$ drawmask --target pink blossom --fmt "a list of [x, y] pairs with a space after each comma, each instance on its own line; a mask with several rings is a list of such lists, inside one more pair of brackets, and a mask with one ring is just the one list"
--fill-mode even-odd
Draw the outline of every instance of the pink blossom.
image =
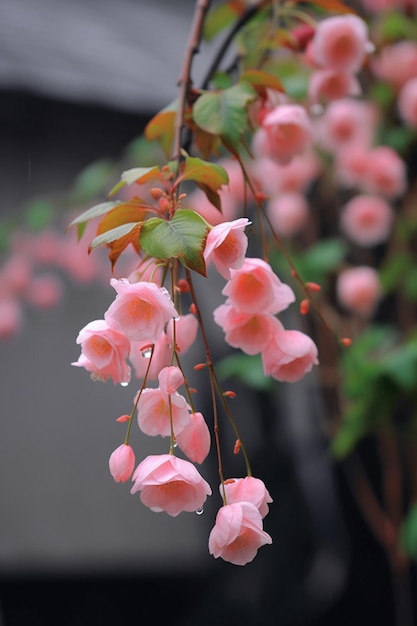
[[165, 324], [171, 319], [179, 316], [167, 291], [154, 283], [146, 282], [130, 283], [126, 280], [111, 279], [111, 284], [117, 292], [116, 298], [105, 313], [105, 319], [111, 327], [122, 332], [132, 341], [141, 341], [146, 340], [154, 344], [163, 333]]
[[317, 143], [328, 151], [333, 152], [338, 151], [354, 144], [364, 148], [370, 146], [374, 137], [377, 116], [374, 106], [367, 102], [350, 98], [342, 98], [344, 99], [331, 101], [327, 106], [322, 116], [317, 121], [315, 130]]
[[274, 231], [279, 235], [285, 237], [292, 237], [297, 234], [307, 225], [310, 212], [307, 200], [301, 193], [295, 192], [286, 192], [273, 197], [266, 203], [266, 211]]
[[248, 244], [248, 240], [244, 230], [247, 225], [251, 223], [247, 218], [240, 218], [231, 222], [224, 222], [213, 227], [209, 232], [206, 242], [204, 253], [204, 258], [207, 265], [212, 260], [221, 276], [227, 280], [231, 278], [231, 274], [230, 269], [237, 269], [241, 267], [243, 263]]
[[78, 367], [83, 367], [92, 374], [93, 379], [105, 381], [112, 377], [114, 384], [130, 382], [130, 368], [126, 361], [128, 357], [130, 349], [130, 343], [124, 334], [110, 328], [105, 320], [96, 320], [89, 323], [81, 329], [76, 340], [76, 344], [81, 344], [81, 354], [78, 360], [71, 364]]
[[179, 368], [175, 366], [168, 366], [161, 370], [158, 376], [159, 386], [163, 394], [171, 394], [175, 393], [180, 386], [184, 384], [184, 378], [183, 374]]
[[185, 398], [177, 392], [170, 394], [164, 393], [160, 388], [145, 388], [142, 392], [137, 405], [138, 424], [142, 432], [150, 436], [161, 436], [163, 437], [171, 435], [171, 424], [170, 411], [172, 414], [172, 424], [175, 437], [190, 423], [189, 409]]
[[29, 286], [32, 276], [32, 270], [30, 257], [20, 253], [12, 253], [6, 261], [1, 269], [0, 278], [1, 283], [5, 286], [9, 293], [21, 294]]
[[411, 79], [417, 77], [417, 41], [404, 39], [391, 44], [383, 46], [380, 52], [372, 58], [371, 63], [372, 70], [377, 78], [387, 82], [397, 91]]
[[251, 171], [254, 178], [261, 189], [266, 195], [273, 196], [280, 193], [293, 192], [303, 192], [307, 190], [311, 184], [320, 174], [321, 164], [316, 155], [310, 151], [306, 151], [303, 154], [295, 156], [289, 163], [282, 165], [267, 157], [258, 156], [251, 165]]
[[355, 76], [350, 73], [327, 68], [325, 69], [318, 69], [312, 73], [309, 81], [308, 90], [309, 101], [313, 104], [324, 102], [328, 102], [341, 99], [347, 96], [357, 96], [361, 94], [361, 87], [359, 82]]
[[250, 313], [244, 312], [236, 308], [232, 305], [226, 302], [215, 309], [213, 314], [215, 322], [222, 327], [225, 334], [225, 340], [232, 347], [240, 349], [247, 354], [252, 355], [259, 354], [267, 344], [273, 334], [279, 332], [283, 329], [282, 325], [276, 317], [270, 313]]
[[[268, 514], [269, 510], [268, 504], [273, 502], [272, 498], [263, 481], [257, 478], [250, 476], [243, 478], [237, 478], [227, 479], [224, 484], [224, 488], [227, 502], [229, 504], [246, 501], [255, 505], [263, 518]], [[220, 485], [220, 494], [223, 490], [222, 485]]]
[[313, 61], [319, 66], [352, 73], [359, 71], [363, 65], [369, 49], [368, 34], [368, 29], [364, 20], [354, 15], [342, 15], [325, 18], [318, 23], [312, 42]]
[[134, 472], [132, 479], [134, 484], [131, 490], [132, 495], [140, 490], [140, 498], [143, 504], [155, 512], [164, 511], [174, 517], [184, 511], [193, 512], [202, 508], [207, 498], [212, 492], [210, 485], [206, 482], [192, 463], [169, 454], [151, 455], [145, 458], [138, 466]]
[[282, 104], [275, 108], [264, 117], [261, 128], [256, 131], [253, 140], [253, 149], [256, 156], [266, 156], [282, 164], [289, 163], [295, 155], [303, 153], [312, 143], [312, 128], [310, 120], [305, 110], [301, 105], [289, 104]]
[[33, 305], [42, 309], [48, 309], [56, 306], [62, 297], [63, 290], [62, 283], [58, 276], [51, 273], [42, 273], [44, 274], [34, 276], [27, 288], [25, 294], [25, 298]]
[[255, 258], [246, 258], [241, 268], [237, 270], [231, 270], [231, 278], [222, 290], [223, 294], [229, 296], [228, 303], [232, 304], [235, 308], [247, 313], [270, 313], [275, 314], [285, 309], [296, 299], [293, 290], [287, 285], [281, 282], [277, 275], [274, 273], [270, 265], [261, 259]]
[[369, 150], [368, 146], [363, 146], [359, 144], [350, 144], [343, 146], [343, 149], [339, 150], [336, 155], [335, 166], [335, 175], [338, 182], [345, 187], [349, 188], [354, 187], [362, 188], [368, 161], [368, 154]]
[[406, 124], [412, 128], [417, 128], [417, 77], [406, 82], [402, 88], [398, 96], [397, 105], [399, 115]]
[[365, 247], [370, 247], [386, 241], [390, 234], [394, 217], [394, 213], [392, 208], [385, 199], [377, 196], [360, 194], [355, 196], [346, 203], [342, 209], [340, 220], [340, 225], [341, 231], [355, 243]]
[[175, 438], [179, 447], [186, 456], [193, 462], [201, 464], [207, 456], [210, 450], [211, 440], [210, 432], [206, 422], [203, 416], [200, 412], [190, 413], [190, 422]]
[[109, 466], [110, 472], [115, 481], [125, 483], [132, 475], [135, 464], [135, 455], [131, 445], [123, 444], [114, 450], [109, 459]]
[[[131, 346], [129, 359], [134, 369], [136, 378], [144, 378], [146, 372], [149, 364], [148, 380], [156, 380], [161, 369], [169, 365], [171, 359], [172, 353], [167, 336], [164, 332], [159, 339], [155, 343], [152, 351], [152, 342], [146, 340], [137, 342], [131, 342]], [[152, 359], [150, 365], [149, 362], [152, 353]]]
[[220, 557], [224, 560], [233, 564], [242, 566], [252, 561], [255, 557], [259, 548], [264, 545], [272, 543], [272, 538], [263, 529], [261, 515], [255, 505], [249, 502], [238, 502], [222, 506], [217, 513], [215, 525], [209, 536], [209, 552], [216, 558]]
[[297, 330], [286, 330], [272, 336], [270, 341], [264, 349], [262, 353], [262, 361], [265, 376], [271, 376], [279, 381], [286, 382], [295, 382], [303, 378], [305, 374], [311, 370], [313, 366], [318, 364], [318, 352], [317, 347], [313, 340], [307, 335]]
[[394, 200], [405, 192], [407, 183], [406, 178], [406, 165], [404, 161], [395, 150], [388, 146], [382, 145], [374, 148], [367, 153], [367, 165], [365, 169], [362, 181], [363, 188], [370, 193], [377, 193]]
[[175, 319], [171, 319], [167, 324], [166, 333], [169, 345], [172, 349], [174, 340], [174, 325], [175, 327], [175, 342], [177, 351], [181, 354], [185, 354], [191, 346], [195, 342], [198, 330], [198, 322], [196, 317], [190, 313], [191, 314], [182, 315]]
[[7, 296], [0, 298], [0, 338], [10, 337], [16, 334], [22, 327], [23, 319], [22, 309], [18, 300], [13, 296]]
[[360, 266], [352, 268], [346, 269], [339, 274], [336, 285], [336, 291], [339, 302], [346, 309], [361, 316], [368, 317], [374, 313], [376, 307], [382, 296], [382, 289], [377, 271], [373, 268], [368, 266]]

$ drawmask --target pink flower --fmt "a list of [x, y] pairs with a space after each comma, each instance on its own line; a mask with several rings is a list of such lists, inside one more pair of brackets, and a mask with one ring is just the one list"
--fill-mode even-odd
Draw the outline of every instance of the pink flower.
[[352, 98], [342, 98], [344, 99], [331, 101], [327, 106], [322, 116], [317, 120], [316, 127], [316, 135], [317, 143], [330, 152], [338, 151], [354, 144], [358, 145], [363, 148], [367, 148], [371, 145], [374, 136], [376, 119], [377, 119], [375, 108], [370, 103]]
[[264, 349], [262, 353], [262, 361], [265, 376], [271, 376], [279, 381], [286, 382], [295, 382], [303, 378], [305, 374], [311, 370], [313, 366], [318, 364], [318, 353], [317, 346], [309, 336], [297, 330], [286, 330], [271, 337], [271, 340]]
[[220, 557], [224, 560], [233, 564], [242, 566], [252, 561], [255, 557], [259, 548], [264, 545], [273, 543], [269, 534], [264, 531], [262, 525], [262, 517], [255, 505], [249, 502], [238, 502], [222, 506], [217, 513], [215, 525], [211, 531], [209, 538], [209, 552], [216, 558]]
[[243, 263], [248, 244], [248, 240], [244, 230], [247, 225], [251, 223], [247, 218], [242, 218], [229, 222], [224, 222], [213, 227], [210, 231], [207, 237], [204, 253], [204, 258], [207, 265], [212, 260], [221, 276], [227, 280], [231, 277], [230, 268], [237, 269], [241, 267]]
[[252, 355], [259, 354], [270, 340], [272, 334], [279, 332], [284, 328], [276, 317], [270, 313], [251, 313], [243, 312], [227, 302], [215, 309], [213, 314], [215, 322], [222, 327], [225, 334], [225, 340], [232, 347], [240, 349], [247, 354]]
[[309, 216], [309, 207], [305, 196], [297, 192], [289, 192], [276, 195], [269, 200], [266, 205], [266, 212], [273, 228], [276, 233], [283, 237], [292, 237], [300, 232], [307, 224]]
[[294, 156], [304, 152], [312, 143], [312, 129], [310, 120], [305, 110], [302, 106], [293, 104], [283, 104], [278, 106], [266, 115], [263, 120], [261, 128], [255, 133], [253, 148], [256, 156], [266, 156], [282, 164], [289, 163]]
[[175, 341], [177, 350], [181, 354], [185, 354], [191, 346], [195, 342], [198, 329], [198, 322], [196, 317], [192, 314], [181, 315], [179, 318], [169, 320], [166, 331], [168, 342], [171, 348], [173, 347], [174, 337], [174, 324], [175, 326]]
[[339, 274], [336, 285], [336, 291], [339, 302], [346, 309], [361, 316], [368, 317], [372, 315], [382, 295], [382, 290], [378, 274], [374, 268], [367, 266], [360, 266], [344, 270]]
[[202, 508], [207, 498], [212, 492], [210, 486], [202, 477], [196, 468], [188, 461], [181, 459], [169, 454], [151, 455], [145, 458], [138, 466], [134, 472], [132, 479], [134, 484], [131, 490], [132, 495], [140, 490], [140, 498], [143, 504], [155, 512], [164, 511], [174, 517], [185, 511], [192, 512]]
[[309, 99], [312, 104], [323, 102], [328, 102], [341, 99], [347, 96], [357, 96], [361, 94], [361, 87], [359, 81], [350, 73], [325, 68], [314, 71], [310, 78], [308, 88], [308, 93]]
[[112, 476], [116, 482], [126, 482], [131, 476], [133, 472], [135, 463], [135, 455], [133, 450], [130, 445], [122, 444], [111, 454], [109, 461], [109, 468]]
[[111, 284], [117, 292], [116, 298], [105, 313], [105, 319], [111, 327], [122, 332], [132, 341], [141, 341], [146, 340], [154, 344], [163, 333], [165, 324], [172, 318], [179, 316], [166, 290], [153, 283], [147, 282], [130, 283], [126, 280], [111, 279]]
[[374, 148], [367, 153], [367, 164], [362, 181], [363, 188], [370, 193], [378, 193], [388, 198], [392, 199], [396, 198], [404, 193], [406, 189], [406, 165], [404, 161], [395, 150], [388, 146], [381, 145]]
[[92, 374], [93, 379], [105, 381], [112, 377], [114, 383], [127, 383], [130, 379], [130, 368], [126, 362], [129, 355], [130, 347], [130, 343], [124, 334], [110, 328], [105, 320], [96, 320], [89, 323], [80, 331], [76, 340], [76, 344], [81, 344], [81, 354], [78, 360], [70, 364], [79, 367], [83, 367]]
[[317, 157], [314, 153], [308, 151], [296, 156], [289, 163], [282, 165], [267, 157], [257, 157], [251, 165], [251, 171], [257, 183], [265, 194], [272, 196], [282, 193], [289, 192], [303, 192], [307, 190], [311, 184], [320, 174], [321, 164]]
[[319, 66], [352, 73], [356, 72], [360, 70], [365, 59], [369, 48], [368, 41], [368, 29], [365, 21], [354, 15], [329, 16], [318, 23], [312, 42], [312, 53], [314, 62]]
[[270, 265], [261, 259], [255, 258], [246, 258], [241, 268], [237, 270], [231, 270], [231, 278], [222, 290], [223, 294], [229, 296], [227, 303], [246, 313], [270, 313], [275, 314], [287, 308], [296, 299], [293, 290], [287, 285], [281, 282], [272, 269]]
[[417, 42], [413, 40], [409, 40], [405, 39], [392, 44], [383, 46], [379, 54], [371, 59], [371, 67], [377, 78], [387, 82], [397, 91], [411, 79], [417, 77]]
[[340, 227], [343, 233], [355, 243], [365, 247], [370, 247], [383, 242], [387, 240], [390, 234], [394, 217], [394, 213], [392, 207], [384, 199], [377, 196], [365, 195], [357, 195], [347, 202], [342, 209], [340, 220]]
[[190, 422], [175, 438], [179, 447], [186, 456], [193, 462], [201, 464], [205, 459], [210, 451], [211, 439], [210, 432], [203, 416], [200, 412], [195, 412], [190, 414]]
[[21, 329], [23, 321], [22, 308], [17, 299], [13, 296], [7, 296], [0, 298], [0, 338], [4, 338], [13, 336]]
[[171, 394], [175, 393], [180, 386], [184, 383], [184, 377], [181, 371], [178, 367], [174, 366], [168, 366], [161, 370], [158, 376], [159, 386], [162, 393], [167, 394]]
[[26, 300], [28, 300], [32, 305], [42, 309], [48, 309], [56, 306], [62, 297], [63, 290], [61, 280], [55, 275], [51, 273], [44, 273], [40, 275], [34, 276], [27, 288], [25, 294]]
[[158, 388], [145, 388], [142, 392], [137, 406], [138, 418], [138, 424], [142, 432], [150, 436], [156, 436], [158, 435], [163, 437], [171, 435], [171, 428], [170, 411], [172, 411], [172, 420], [174, 435], [177, 436], [190, 422], [190, 418], [188, 406], [184, 397], [176, 392], [171, 394], [165, 393]]
[[417, 77], [406, 82], [399, 93], [397, 103], [398, 111], [401, 118], [406, 124], [412, 128], [417, 128]]
[[[263, 481], [257, 478], [250, 476], [243, 478], [234, 478], [226, 480], [224, 486], [227, 504], [231, 504], [244, 501], [252, 503], [258, 510], [263, 518], [268, 514], [269, 510], [268, 504], [273, 502], [273, 501]], [[220, 494], [224, 490], [220, 484]]]
[[[169, 345], [168, 338], [164, 332], [154, 345], [152, 356], [152, 360], [149, 367], [148, 376], [148, 380], [156, 380], [161, 369], [169, 365], [171, 359], [172, 351]], [[129, 359], [134, 368], [136, 378], [144, 378], [146, 372], [149, 364], [149, 360], [151, 353], [152, 342], [144, 340], [145, 341], [131, 342], [131, 346]]]

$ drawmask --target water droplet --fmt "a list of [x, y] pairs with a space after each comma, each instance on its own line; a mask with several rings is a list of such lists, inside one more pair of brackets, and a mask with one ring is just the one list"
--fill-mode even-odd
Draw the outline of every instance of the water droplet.
[[310, 107], [310, 111], [313, 116], [318, 116], [322, 114], [324, 110], [324, 108], [321, 104], [317, 103], [315, 104], [314, 104]]
[[122, 382], [119, 384], [123, 387], [127, 387], [129, 383], [127, 382]]
[[175, 448], [179, 447], [178, 446], [177, 442], [174, 442], [173, 447]]
[[199, 508], [201, 509], [198, 509], [195, 511], [198, 516], [200, 516], [204, 513], [204, 509], [203, 508]]
[[142, 357], [146, 358], [150, 358], [152, 353], [152, 348], [148, 348], [142, 351]]

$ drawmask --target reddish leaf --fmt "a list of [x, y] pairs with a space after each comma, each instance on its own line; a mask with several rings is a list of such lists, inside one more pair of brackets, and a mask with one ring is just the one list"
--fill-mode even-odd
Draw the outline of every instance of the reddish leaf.
[[147, 212], [147, 205], [132, 202], [130, 203], [124, 203], [111, 210], [100, 222], [97, 229], [97, 235], [100, 235], [117, 227], [123, 224], [143, 221]]
[[284, 92], [284, 88], [282, 84], [276, 76], [268, 72], [260, 70], [247, 70], [243, 72], [239, 80], [248, 82], [253, 85], [256, 89], [263, 88], [269, 88], [277, 91]]
[[150, 141], [158, 141], [162, 148], [165, 154], [169, 157], [172, 147], [175, 130], [176, 110], [163, 110], [154, 116], [148, 123], [144, 132], [146, 138]]

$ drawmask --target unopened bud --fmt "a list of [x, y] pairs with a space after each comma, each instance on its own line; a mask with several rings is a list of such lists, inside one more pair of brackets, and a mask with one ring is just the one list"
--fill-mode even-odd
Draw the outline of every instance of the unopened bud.
[[190, 291], [190, 287], [188, 282], [184, 279], [180, 279], [177, 283], [177, 289], [182, 293], [187, 293]]
[[199, 363], [194, 366], [194, 370], [199, 371], [205, 368], [206, 367], [206, 363]]
[[163, 196], [164, 194], [163, 190], [159, 188], [151, 188], [149, 193], [153, 199], [157, 200]]
[[318, 292], [321, 290], [321, 286], [317, 283], [313, 282], [306, 282], [305, 285], [305, 287], [309, 290], [313, 292]]
[[195, 304], [193, 303], [192, 302], [189, 308], [190, 313], [194, 314], [195, 315], [197, 314], [197, 310]]
[[234, 451], [233, 449], [234, 454], [238, 454], [240, 451], [241, 446], [241, 442], [240, 439], [237, 439], [234, 445]]
[[223, 397], [224, 396], [231, 398], [235, 398], [236, 397], [236, 393], [232, 391], [228, 390], [223, 393]]
[[345, 337], [341, 339], [340, 342], [343, 346], [348, 347], [352, 344], [352, 339], [347, 337]]
[[308, 299], [303, 299], [300, 303], [300, 314], [305, 315], [309, 312], [310, 308], [310, 303]]
[[121, 422], [119, 423], [125, 422], [130, 420], [130, 415], [129, 415], [125, 414], [127, 415], [122, 415], [116, 419], [116, 422]]

